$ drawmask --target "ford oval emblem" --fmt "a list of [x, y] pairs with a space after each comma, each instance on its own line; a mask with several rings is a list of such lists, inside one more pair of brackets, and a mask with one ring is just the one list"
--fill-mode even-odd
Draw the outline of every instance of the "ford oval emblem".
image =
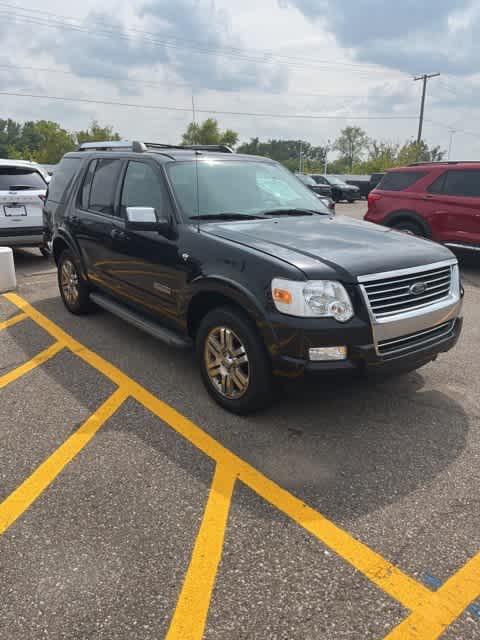
[[409, 289], [409, 293], [415, 296], [418, 296], [424, 294], [427, 290], [427, 284], [423, 282], [417, 282], [413, 284], [412, 284]]

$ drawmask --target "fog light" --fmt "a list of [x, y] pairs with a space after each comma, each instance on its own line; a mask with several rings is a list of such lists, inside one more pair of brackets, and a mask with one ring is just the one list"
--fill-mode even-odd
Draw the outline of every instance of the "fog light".
[[309, 348], [309, 359], [312, 361], [321, 361], [344, 360], [347, 358], [347, 350], [346, 346], [336, 346], [330, 347]]

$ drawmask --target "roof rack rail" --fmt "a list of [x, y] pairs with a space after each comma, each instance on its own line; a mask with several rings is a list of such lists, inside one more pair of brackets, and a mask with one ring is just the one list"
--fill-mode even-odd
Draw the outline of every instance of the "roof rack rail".
[[174, 145], [159, 143], [123, 140], [125, 141], [109, 141], [91, 142], [83, 143], [78, 146], [77, 151], [106, 151], [129, 150], [138, 153], [146, 153], [149, 149], [156, 150], [168, 149], [187, 150], [227, 153], [234, 153], [233, 149], [227, 145], [222, 144], [214, 145], [203, 145], [199, 144], [187, 145]]
[[440, 161], [420, 161], [412, 163], [411, 162], [408, 166], [434, 165], [441, 164], [455, 165], [458, 164], [477, 164], [480, 162], [478, 161], [464, 161], [460, 160], [456, 161], [442, 160], [438, 160]]

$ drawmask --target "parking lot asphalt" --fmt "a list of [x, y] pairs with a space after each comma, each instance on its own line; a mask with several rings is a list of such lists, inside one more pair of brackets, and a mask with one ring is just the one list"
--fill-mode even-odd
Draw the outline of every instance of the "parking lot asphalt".
[[[16, 252], [17, 294], [0, 297], [0, 573], [0, 637], [10, 640], [63, 639], [288, 640], [406, 638], [480, 639], [480, 395], [480, 263], [462, 264], [465, 287], [464, 332], [456, 348], [417, 372], [393, 379], [318, 378], [284, 386], [271, 410], [247, 419], [227, 414], [210, 400], [204, 391], [191, 354], [174, 351], [103, 311], [79, 318], [68, 314], [60, 301], [53, 266], [33, 251]], [[361, 217], [367, 205], [337, 205], [337, 212]]]

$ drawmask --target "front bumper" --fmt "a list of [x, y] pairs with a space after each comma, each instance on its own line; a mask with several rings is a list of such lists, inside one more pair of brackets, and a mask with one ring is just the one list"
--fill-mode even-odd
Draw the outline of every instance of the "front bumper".
[[[412, 370], [420, 367], [435, 359], [439, 353], [445, 352], [454, 347], [461, 333], [463, 322], [463, 317], [456, 317], [437, 339], [424, 340], [420, 339], [410, 347], [399, 353], [393, 353], [379, 354], [376, 346], [373, 341], [363, 344], [348, 344], [348, 340], [337, 344], [347, 344], [348, 355], [346, 360], [317, 362], [310, 361], [306, 356], [308, 349], [302, 358], [289, 355], [278, 355], [273, 360], [273, 371], [276, 376], [294, 378], [310, 373], [361, 372], [385, 374], [391, 372], [399, 372]], [[303, 340], [307, 344], [312, 342], [309, 337], [304, 335]], [[314, 340], [315, 346], [319, 346], [318, 341]]]

